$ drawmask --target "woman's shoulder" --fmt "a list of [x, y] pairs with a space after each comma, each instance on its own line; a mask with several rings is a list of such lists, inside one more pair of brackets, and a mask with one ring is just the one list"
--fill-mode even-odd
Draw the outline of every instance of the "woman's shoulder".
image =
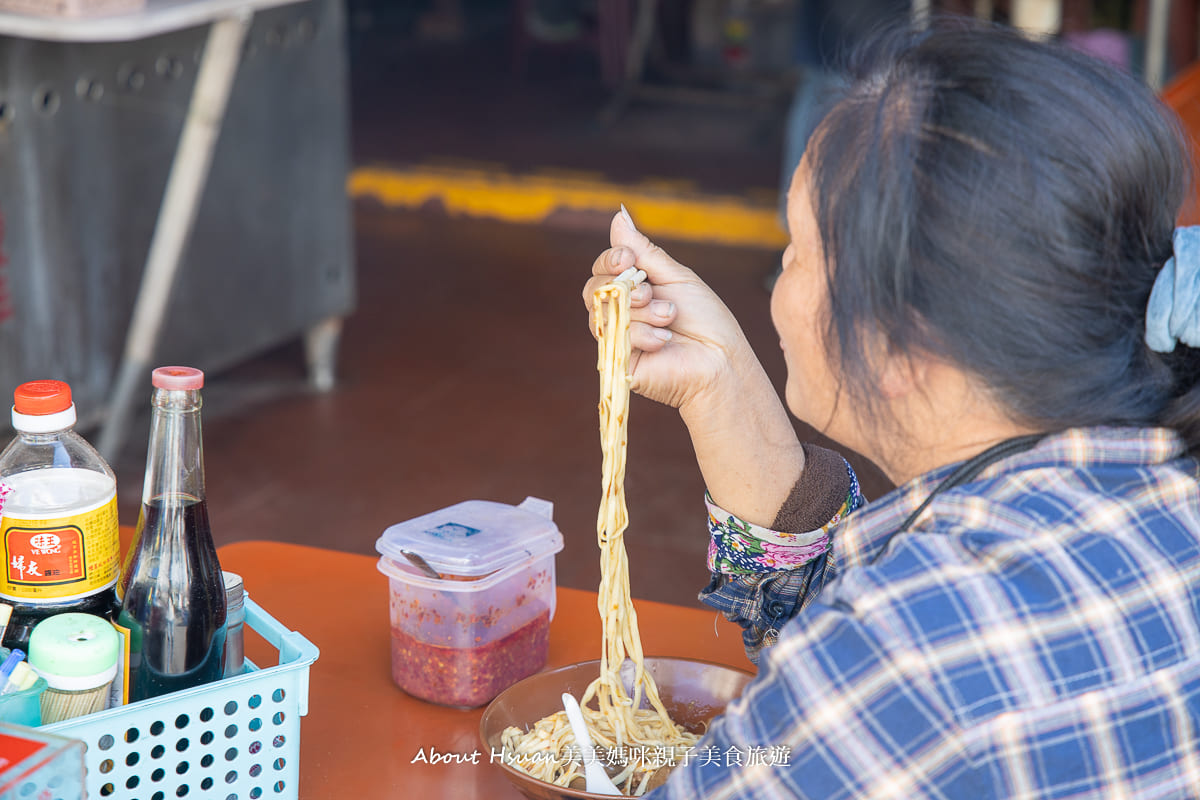
[[845, 522], [834, 541], [839, 574], [822, 599], [865, 621], [877, 620], [918, 640], [936, 629], [949, 636], [967, 635], [981, 627], [1025, 624], [1039, 617], [1071, 613], [1093, 596], [1109, 596], [1126, 590], [1154, 594], [1157, 575], [1200, 575], [1200, 488], [1195, 461], [1187, 457], [1176, 437], [1157, 429], [1083, 429], [1059, 434], [964, 485], [937, 495], [909, 530], [897, 533], [898, 522], [921, 498], [902, 494], [876, 501], [880, 506]]
[[[1108, 526], [1118, 517], [1148, 518], [1193, 513], [1200, 493], [1200, 467], [1174, 430], [1150, 427], [1097, 427], [1071, 429], [1047, 435], [1034, 447], [994, 463], [969, 481], [945, 491], [934, 492], [956, 466], [948, 465], [916, 479], [871, 503], [839, 528], [836, 546], [845, 568], [874, 563], [898, 542], [929, 534], [987, 541], [1040, 534], [1049, 528]], [[934, 495], [903, 535], [897, 533], [902, 524], [930, 495]]]
[[1109, 468], [1112, 474], [1083, 477], [1066, 467], [1036, 466], [985, 479], [991, 484], [933, 503], [930, 517], [921, 525], [887, 540], [873, 557], [858, 564], [844, 564], [799, 625], [790, 625], [780, 634], [781, 653], [829, 650], [821, 659], [833, 664], [860, 653], [863, 670], [876, 661], [904, 680], [923, 681], [947, 702], [963, 726], [978, 722], [1002, 710], [1034, 709], [1077, 696], [1080, 691], [1109, 687], [1167, 665], [1200, 658], [1200, 628], [1178, 599], [1200, 592], [1200, 502], [1194, 478], [1167, 461], [1156, 467]]

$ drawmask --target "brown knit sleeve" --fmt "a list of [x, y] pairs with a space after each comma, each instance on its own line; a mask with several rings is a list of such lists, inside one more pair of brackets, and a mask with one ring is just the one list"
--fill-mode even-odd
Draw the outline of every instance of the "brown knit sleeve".
[[804, 444], [805, 465], [800, 477], [785, 500], [772, 525], [773, 530], [796, 533], [815, 530], [827, 524], [843, 505], [851, 487], [851, 479], [844, 458], [837, 452], [810, 444]]

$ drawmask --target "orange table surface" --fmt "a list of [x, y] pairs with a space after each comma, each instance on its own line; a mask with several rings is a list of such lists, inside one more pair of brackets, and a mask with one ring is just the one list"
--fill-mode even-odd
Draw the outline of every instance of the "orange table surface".
[[[390, 666], [389, 584], [373, 557], [276, 542], [252, 541], [228, 544], [218, 550], [222, 568], [243, 575], [248, 595], [285, 626], [301, 633], [321, 650], [310, 674], [308, 713], [301, 725], [299, 798], [376, 798], [453, 796], [457, 798], [519, 798], [498, 767], [488, 763], [488, 753], [479, 741], [478, 728], [483, 709], [461, 710], [437, 706], [411, 697], [392, 684]], [[647, 601], [635, 601], [646, 654], [691, 657], [753, 669], [742, 648], [739, 629], [710, 611]], [[560, 587], [557, 591], [557, 609], [551, 625], [548, 667], [599, 658], [601, 635], [596, 593]], [[274, 650], [253, 633], [247, 633], [247, 656], [260, 666], [277, 663]], [[432, 764], [413, 760], [432, 751], [442, 754], [481, 754], [478, 764]]]

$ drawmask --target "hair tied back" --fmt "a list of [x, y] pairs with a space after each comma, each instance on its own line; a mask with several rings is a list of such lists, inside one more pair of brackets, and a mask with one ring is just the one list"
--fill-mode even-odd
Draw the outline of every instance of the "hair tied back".
[[1177, 227], [1173, 234], [1173, 256], [1167, 260], [1156, 279], [1147, 305], [1145, 342], [1150, 349], [1160, 353], [1174, 352], [1177, 341], [1194, 348], [1200, 347], [1200, 226]]

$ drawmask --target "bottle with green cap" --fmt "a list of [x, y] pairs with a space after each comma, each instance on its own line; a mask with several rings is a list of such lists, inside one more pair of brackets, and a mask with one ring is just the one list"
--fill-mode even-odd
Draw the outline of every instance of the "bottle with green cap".
[[118, 671], [120, 636], [107, 620], [93, 615], [73, 612], [56, 615], [37, 623], [30, 637], [29, 665], [46, 680], [47, 686], [41, 697], [42, 724], [48, 724], [104, 710], [108, 703], [110, 686]]

